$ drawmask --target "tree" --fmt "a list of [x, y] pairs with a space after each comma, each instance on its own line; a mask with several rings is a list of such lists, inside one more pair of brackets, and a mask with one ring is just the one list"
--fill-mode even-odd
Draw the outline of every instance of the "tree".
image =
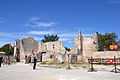
[[111, 50], [109, 49], [109, 45], [113, 45], [117, 44], [117, 40], [116, 42], [117, 37], [118, 37], [116, 33], [111, 33], [99, 34], [98, 32], [98, 39], [99, 51], [107, 50]]
[[1, 51], [5, 52], [7, 54], [5, 55], [11, 56], [9, 55], [13, 55], [14, 49], [10, 44], [4, 44], [6, 45], [2, 46]]
[[47, 34], [49, 35], [44, 35], [44, 39], [41, 40], [41, 42], [46, 43], [44, 42], [49, 42], [58, 41], [59, 40], [59, 36], [55, 35], [51, 35]]
[[66, 47], [65, 48], [69, 53], [70, 49], [71, 48]]

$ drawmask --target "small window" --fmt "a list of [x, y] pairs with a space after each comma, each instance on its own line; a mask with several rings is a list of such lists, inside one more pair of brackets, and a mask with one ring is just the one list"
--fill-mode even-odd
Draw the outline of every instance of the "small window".
[[45, 45], [45, 49], [47, 49], [47, 45]]
[[53, 43], [53, 50], [55, 48]]

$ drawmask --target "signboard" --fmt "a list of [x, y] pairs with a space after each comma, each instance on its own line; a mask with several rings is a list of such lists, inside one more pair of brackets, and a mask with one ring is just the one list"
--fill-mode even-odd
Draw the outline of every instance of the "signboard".
[[108, 62], [111, 64], [113, 64], [114, 60], [115, 59], [110, 58], [109, 60], [108, 58]]
[[114, 49], [117, 50], [118, 49], [118, 45], [114, 45]]
[[111, 45], [108, 47], [112, 50], [117, 50], [118, 49], [118, 45]]

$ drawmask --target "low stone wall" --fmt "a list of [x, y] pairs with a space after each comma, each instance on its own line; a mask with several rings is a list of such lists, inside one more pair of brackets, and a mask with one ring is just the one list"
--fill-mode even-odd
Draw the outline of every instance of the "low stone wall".
[[97, 58], [113, 58], [115, 55], [117, 59], [119, 57], [120, 59], [120, 51], [101, 51], [99, 52], [93, 52], [90, 57]]

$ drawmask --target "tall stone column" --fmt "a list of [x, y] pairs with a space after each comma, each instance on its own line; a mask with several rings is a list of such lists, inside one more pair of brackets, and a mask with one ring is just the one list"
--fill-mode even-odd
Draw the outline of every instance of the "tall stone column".
[[95, 32], [93, 38], [93, 48], [94, 50], [92, 51], [97, 51], [98, 49], [98, 34], [99, 33]]
[[81, 31], [78, 31], [78, 54], [83, 54], [82, 51], [83, 47], [82, 40], [82, 35]]
[[16, 55], [16, 40], [14, 43], [14, 58]]
[[25, 61], [25, 55], [24, 48], [23, 48], [21, 40], [20, 41], [20, 61]]

